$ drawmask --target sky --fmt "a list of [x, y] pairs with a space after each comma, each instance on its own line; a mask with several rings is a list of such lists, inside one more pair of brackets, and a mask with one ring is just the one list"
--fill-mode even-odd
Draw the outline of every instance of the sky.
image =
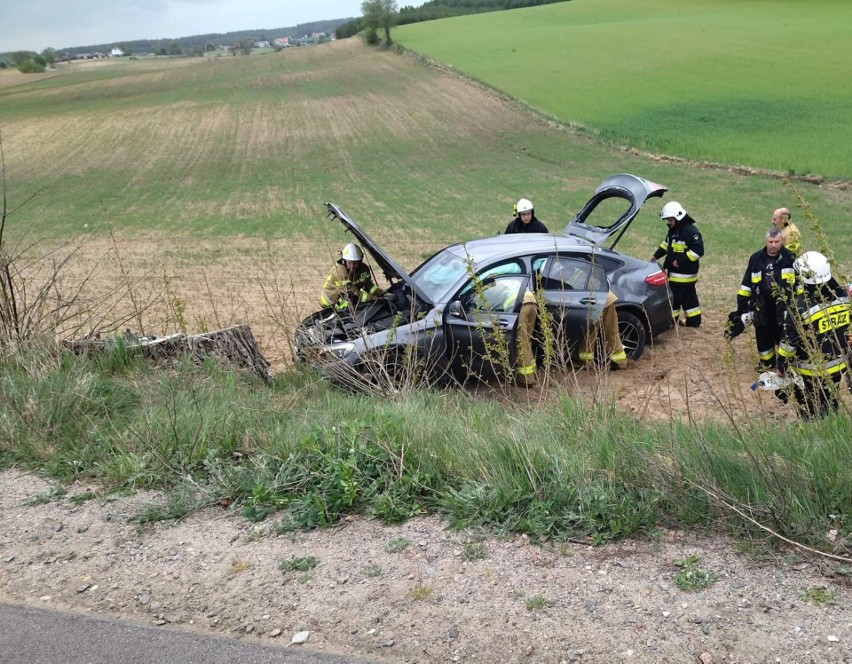
[[4, 0], [0, 15], [0, 52], [23, 50], [40, 52], [49, 47], [57, 49], [98, 44], [109, 44], [140, 39], [157, 39], [265, 28], [282, 28], [319, 20], [361, 16], [361, 0]]

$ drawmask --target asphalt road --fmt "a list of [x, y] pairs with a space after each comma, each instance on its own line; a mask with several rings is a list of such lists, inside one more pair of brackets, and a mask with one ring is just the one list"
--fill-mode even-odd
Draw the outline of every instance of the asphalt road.
[[0, 602], [0, 664], [148, 664], [155, 663], [182, 664], [382, 664], [377, 660], [365, 660], [308, 651], [302, 646], [277, 647], [180, 631], [172, 628], [155, 628], [135, 625], [97, 617], [34, 608]]

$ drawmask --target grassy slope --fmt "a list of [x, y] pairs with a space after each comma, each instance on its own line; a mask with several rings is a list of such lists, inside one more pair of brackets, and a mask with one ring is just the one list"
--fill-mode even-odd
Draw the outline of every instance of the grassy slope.
[[848, 120], [852, 89], [841, 83], [852, 69], [852, 41], [848, 38], [852, 17], [852, 5], [834, 0], [767, 2], [763, 0], [654, 0], [638, 3], [631, 0], [576, 0], [528, 9], [493, 13], [399, 27], [394, 36], [399, 43], [472, 75], [564, 121], [579, 123], [611, 139], [657, 152], [799, 173], [818, 173], [842, 179], [852, 178], [852, 128]]

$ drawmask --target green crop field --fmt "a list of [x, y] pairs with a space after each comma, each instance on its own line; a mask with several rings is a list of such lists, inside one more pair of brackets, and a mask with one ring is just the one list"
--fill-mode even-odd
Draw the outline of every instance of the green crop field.
[[566, 122], [575, 123], [616, 142], [659, 153], [794, 173], [811, 173], [844, 180], [852, 179], [852, 88], [848, 83], [852, 66], [852, 4], [836, 0], [768, 2], [764, 0], [577, 0], [532, 8], [483, 14], [403, 26], [395, 30], [395, 39], [404, 46], [468, 74]]

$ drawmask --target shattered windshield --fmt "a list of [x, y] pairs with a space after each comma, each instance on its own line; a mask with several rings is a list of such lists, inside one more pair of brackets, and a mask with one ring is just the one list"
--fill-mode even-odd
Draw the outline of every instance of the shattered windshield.
[[422, 291], [426, 293], [433, 303], [442, 302], [452, 287], [457, 283], [460, 278], [469, 272], [470, 260], [461, 247], [452, 247], [442, 251], [435, 255], [415, 270], [412, 279]]

